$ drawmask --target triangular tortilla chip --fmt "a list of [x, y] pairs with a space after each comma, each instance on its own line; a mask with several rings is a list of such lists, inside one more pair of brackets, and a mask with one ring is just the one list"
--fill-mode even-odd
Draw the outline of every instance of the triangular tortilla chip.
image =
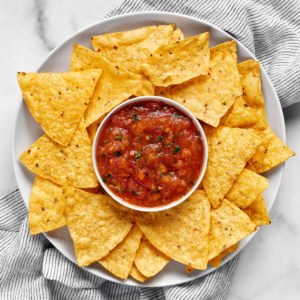
[[135, 265], [136, 264], [133, 264], [132, 269], [130, 273], [130, 277], [131, 276], [136, 280], [141, 282], [145, 282], [148, 278], [140, 273]]
[[43, 232], [47, 232], [61, 227], [66, 225], [65, 206], [65, 200], [62, 193], [62, 187], [54, 183], [49, 180], [37, 176], [34, 181], [31, 193], [29, 205], [29, 213], [28, 217], [30, 232], [33, 235]]
[[72, 71], [79, 71], [91, 69], [102, 69], [102, 75], [96, 87], [92, 99], [85, 112], [84, 118], [86, 127], [98, 119], [104, 114], [108, 112], [116, 106], [131, 96], [136, 94], [141, 88], [141, 78], [140, 76], [121, 69], [118, 65], [114, 65], [106, 59], [89, 49], [77, 44], [74, 44], [73, 53], [72, 52], [70, 67]]
[[243, 209], [249, 206], [252, 202], [256, 200], [259, 195], [268, 188], [269, 182], [268, 184], [268, 179], [253, 172], [249, 170], [244, 169], [239, 176], [225, 197], [230, 201], [240, 208]]
[[95, 87], [99, 79], [102, 72], [101, 70], [90, 70], [82, 72], [52, 73], [18, 73], [18, 81], [24, 98], [33, 117], [41, 126], [48, 136], [58, 143], [64, 146], [68, 145], [93, 95]]
[[231, 127], [238, 127], [245, 128], [253, 126], [259, 122], [259, 116], [254, 108], [249, 107], [243, 99], [243, 97], [237, 97], [233, 105], [228, 111], [222, 118], [219, 125], [223, 125]]
[[143, 233], [139, 229], [137, 225], [134, 225], [128, 234], [123, 241], [119, 244], [106, 256], [99, 261], [100, 264], [109, 271], [118, 277], [122, 279], [126, 279], [131, 271], [136, 254], [139, 247], [140, 243]]
[[268, 225], [271, 223], [263, 196], [264, 195], [260, 195], [251, 205], [247, 207], [244, 211], [257, 226]]
[[231, 246], [223, 251], [217, 256], [209, 260], [209, 264], [214, 267], [217, 268], [221, 265], [223, 258], [229, 254], [232, 253], [238, 249], [238, 244], [235, 244]]
[[140, 90], [138, 90], [135, 94], [135, 96], [147, 96], [154, 95], [155, 91], [155, 87], [153, 83], [150, 80], [150, 79], [143, 74], [141, 74], [141, 86]]
[[260, 136], [262, 140], [262, 144], [258, 148], [254, 155], [250, 159], [247, 167], [251, 170], [257, 173], [262, 173], [267, 171], [273, 168], [287, 160], [289, 158], [295, 155], [295, 152], [290, 149], [281, 139], [277, 137], [275, 133], [274, 133], [269, 126], [268, 128], [262, 131], [258, 130], [253, 131], [256, 135]]
[[209, 253], [208, 258], [210, 260], [218, 255], [223, 251], [233, 245], [237, 243], [248, 235], [255, 231], [256, 226], [245, 213], [232, 203], [224, 199], [224, 200], [217, 209], [211, 210], [211, 214], [209, 236]]
[[173, 25], [160, 25], [158, 26], [154, 26], [144, 27], [129, 31], [124, 32], [110, 33], [103, 35], [93, 37], [92, 40], [93, 47], [95, 51], [101, 53], [101, 56], [109, 59], [112, 63], [117, 65], [122, 68], [138, 74], [142, 74], [142, 64], [148, 59], [149, 55], [162, 45], [166, 45], [173, 37], [175, 26]]
[[174, 31], [169, 41], [169, 43], [178, 42], [182, 40], [184, 40], [184, 35], [182, 31], [181, 32], [180, 28], [178, 28], [175, 30]]
[[206, 172], [202, 182], [208, 197], [213, 207], [216, 208], [229, 190], [242, 171], [250, 157], [254, 154], [258, 146], [261, 142], [260, 138], [253, 134], [248, 129], [233, 128], [221, 126], [217, 128], [208, 128], [208, 126], [204, 128], [206, 134], [209, 150], [209, 156]]
[[203, 270], [207, 268], [208, 254], [207, 248], [209, 227], [209, 215], [210, 205], [204, 191], [197, 190], [186, 200], [181, 204], [168, 210], [152, 213], [141, 213], [136, 218], [139, 227], [153, 246], [169, 257], [184, 264], [193, 266], [194, 268]]
[[260, 66], [259, 62], [251, 59], [238, 64], [238, 69], [240, 76], [242, 84], [243, 90], [243, 99], [247, 106], [255, 110], [259, 121], [255, 124], [254, 128], [261, 130], [265, 130], [268, 126], [266, 115], [264, 100], [262, 91], [261, 80]]
[[139, 247], [137, 251], [136, 256], [134, 261], [135, 265], [140, 273], [147, 278], [155, 276], [158, 273], [169, 263], [170, 259], [170, 258], [158, 250], [143, 236]]
[[61, 185], [68, 185], [76, 187], [85, 188], [98, 187], [98, 181], [93, 169], [92, 156], [92, 146], [82, 121], [75, 132], [68, 147], [64, 147], [56, 143], [45, 134], [25, 151], [21, 154], [20, 159], [27, 168], [32, 172], [44, 178], [49, 179], [54, 182]]
[[242, 95], [242, 88], [237, 66], [236, 42], [230, 41], [212, 48], [210, 51], [210, 76], [199, 76], [181, 84], [164, 88], [156, 88], [155, 94], [161, 96], [173, 99], [188, 108], [200, 120], [214, 127], [218, 126], [221, 117], [225, 114], [235, 101], [235, 98]]
[[133, 224], [134, 220], [133, 216], [121, 209], [119, 209], [114, 200], [107, 196], [91, 194], [71, 187], [65, 187], [63, 190], [66, 201], [66, 210], [67, 222], [72, 239], [73, 239], [76, 257], [79, 266], [86, 266], [103, 258], [123, 240], [129, 232]]
[[207, 75], [209, 70], [209, 60], [210, 56], [209, 43], [209, 33], [205, 33], [183, 40], [170, 43], [159, 48], [149, 56], [147, 62], [142, 66], [144, 72], [150, 79], [155, 86], [166, 86], [178, 84], [200, 75]]

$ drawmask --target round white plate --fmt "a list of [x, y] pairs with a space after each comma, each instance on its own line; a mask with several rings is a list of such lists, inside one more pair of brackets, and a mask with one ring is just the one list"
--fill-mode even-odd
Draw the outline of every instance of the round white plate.
[[[101, 21], [86, 28], [78, 32], [53, 50], [48, 56], [38, 70], [40, 72], [60, 72], [69, 70], [69, 63], [73, 45], [75, 42], [91, 48], [91, 43], [90, 38], [95, 35], [99, 35], [112, 32], [123, 31], [134, 29], [145, 26], [174, 23], [183, 31], [186, 37], [196, 35], [203, 32], [210, 32], [210, 46], [222, 43], [228, 40], [232, 40], [234, 38], [222, 30], [208, 23], [195, 18], [173, 13], [157, 12], [143, 12], [118, 16]], [[27, 169], [17, 160], [21, 153], [26, 149], [43, 134], [42, 130], [32, 117], [24, 101], [21, 101], [15, 125], [15, 132], [13, 150], [14, 168], [17, 181], [22, 197], [28, 208], [30, 195], [34, 177]], [[198, 278], [211, 272], [215, 269], [211, 267], [204, 271], [195, 271], [189, 274], [185, 273], [185, 266], [175, 262], [170, 262], [163, 271], [156, 276], [145, 283], [140, 283], [130, 278], [124, 281], [118, 279], [104, 269], [97, 263], [85, 268], [89, 272], [108, 280], [134, 286], [155, 287], [179, 284], [185, 282]], [[280, 103], [275, 91], [269, 78], [263, 68], [261, 71], [263, 92], [266, 104], [267, 116], [271, 127], [280, 138], [285, 141], [285, 127], [283, 115]], [[45, 234], [46, 238], [64, 255], [69, 259], [76, 263], [73, 245], [67, 226]], [[264, 194], [268, 209], [269, 210], [273, 204], [281, 181], [283, 167], [282, 165], [268, 172], [267, 176], [270, 182], [269, 188]], [[239, 62], [243, 61], [250, 58], [255, 58], [253, 54], [237, 41], [238, 47], [238, 58]], [[226, 263], [241, 251], [254, 235], [255, 233], [240, 242], [238, 251], [226, 257], [221, 265]]]

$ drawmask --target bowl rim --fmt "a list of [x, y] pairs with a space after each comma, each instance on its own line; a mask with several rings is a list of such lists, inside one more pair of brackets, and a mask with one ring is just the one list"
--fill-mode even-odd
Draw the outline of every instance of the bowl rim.
[[[194, 116], [192, 112], [182, 105], [175, 101], [166, 97], [156, 96], [146, 95], [148, 96], [139, 96], [125, 101], [121, 103], [111, 110], [105, 117], [101, 122], [96, 132], [93, 143], [92, 150], [92, 156], [94, 171], [100, 184], [105, 191], [110, 196], [116, 201], [120, 204], [126, 207], [137, 211], [144, 212], [157, 212], [169, 209], [174, 207], [182, 203], [192, 195], [198, 187], [202, 181], [207, 167], [208, 157], [208, 146], [206, 136], [204, 131], [198, 119]], [[120, 197], [110, 190], [106, 184], [102, 179], [97, 166], [97, 158], [96, 153], [98, 141], [103, 128], [113, 115], [122, 109], [130, 105], [137, 103], [143, 102], [144, 101], [150, 101], [161, 102], [174, 107], [185, 115], [190, 118], [194, 126], [196, 127], [200, 134], [203, 145], [203, 159], [202, 168], [196, 181], [194, 185], [187, 193], [176, 200], [164, 205], [152, 207], [141, 206], [130, 203], [126, 201]]]

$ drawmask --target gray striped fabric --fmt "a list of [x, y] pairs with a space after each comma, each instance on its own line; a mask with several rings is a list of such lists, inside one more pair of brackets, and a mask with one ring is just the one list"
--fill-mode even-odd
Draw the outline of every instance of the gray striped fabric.
[[[193, 299], [207, 299], [216, 300], [225, 298], [236, 263], [236, 259], [203, 278], [178, 286], [162, 288], [134, 288], [105, 281], [79, 268], [54, 249], [42, 234], [34, 237], [29, 235], [27, 221], [27, 211], [17, 189], [0, 199], [0, 299], [131, 299], [168, 299], [172, 300]], [[204, 0], [168, 0], [160, 1], [144, 0], [136, 1], [125, 1], [122, 5], [111, 12], [107, 17], [135, 11], [156, 10], [182, 13], [206, 20], [222, 28], [235, 37], [251, 50], [262, 63], [272, 80], [278, 93], [283, 106], [287, 106], [299, 101], [300, 87], [300, 1], [286, 1], [228, 0], [224, 1]]]

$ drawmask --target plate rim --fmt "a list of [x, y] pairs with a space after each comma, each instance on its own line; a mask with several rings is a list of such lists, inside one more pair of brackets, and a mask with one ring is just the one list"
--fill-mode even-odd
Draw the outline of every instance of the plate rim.
[[[192, 21], [200, 23], [221, 32], [229, 39], [236, 41], [237, 45], [247, 52], [248, 55], [260, 63], [261, 74], [266, 78], [275, 97], [272, 101], [277, 107], [280, 118], [278, 121], [282, 130], [282, 135], [281, 139], [286, 143], [286, 127], [282, 107], [276, 90], [270, 78], [261, 63], [251, 51], [233, 36], [228, 33], [219, 27], [205, 20], [196, 17], [190, 16], [184, 14], [165, 11], [141, 11], [139, 12], [135, 12], [122, 14], [110, 17], [104, 17], [100, 20], [90, 24], [78, 30], [60, 43], [47, 54], [45, 58], [37, 69], [36, 72], [40, 71], [51, 57], [53, 55], [62, 47], [69, 42], [75, 37], [94, 27], [104, 23], [122, 19], [130, 16], [147, 15], [154, 17], [157, 15], [162, 15], [175, 16], [191, 20]], [[129, 286], [142, 287], [161, 287], [172, 286], [185, 283], [202, 277], [207, 275], [221, 267], [240, 253], [250, 242], [256, 234], [260, 231], [260, 226], [256, 231], [247, 237], [247, 243], [231, 254], [227, 255], [218, 268], [211, 268], [204, 271], [206, 273], [199, 273], [199, 276], [192, 278], [187, 277], [184, 280], [170, 284], [158, 284], [154, 285], [146, 282], [142, 283], [136, 281], [132, 282], [128, 281], [122, 281], [112, 275], [109, 277], [105, 274], [101, 277], [88, 267], [83, 267], [83, 269], [96, 276], [105, 280]], [[18, 158], [16, 155], [15, 140], [18, 120], [22, 110], [23, 98], [21, 93], [21, 100], [17, 106], [17, 111], [14, 124], [13, 131], [12, 153], [14, 173], [19, 190], [26, 207], [25, 196], [22, 191], [17, 173], [18, 163]], [[274, 193], [274, 200], [268, 208], [269, 213], [276, 200], [277, 195], [282, 182], [282, 178], [285, 164], [283, 163], [278, 171], [279, 183], [276, 187], [276, 191]], [[54, 246], [61, 254], [69, 260], [77, 265], [76, 259], [74, 260], [68, 257], [62, 252]], [[47, 233], [42, 233], [52, 245], [51, 237], [49, 237]]]

